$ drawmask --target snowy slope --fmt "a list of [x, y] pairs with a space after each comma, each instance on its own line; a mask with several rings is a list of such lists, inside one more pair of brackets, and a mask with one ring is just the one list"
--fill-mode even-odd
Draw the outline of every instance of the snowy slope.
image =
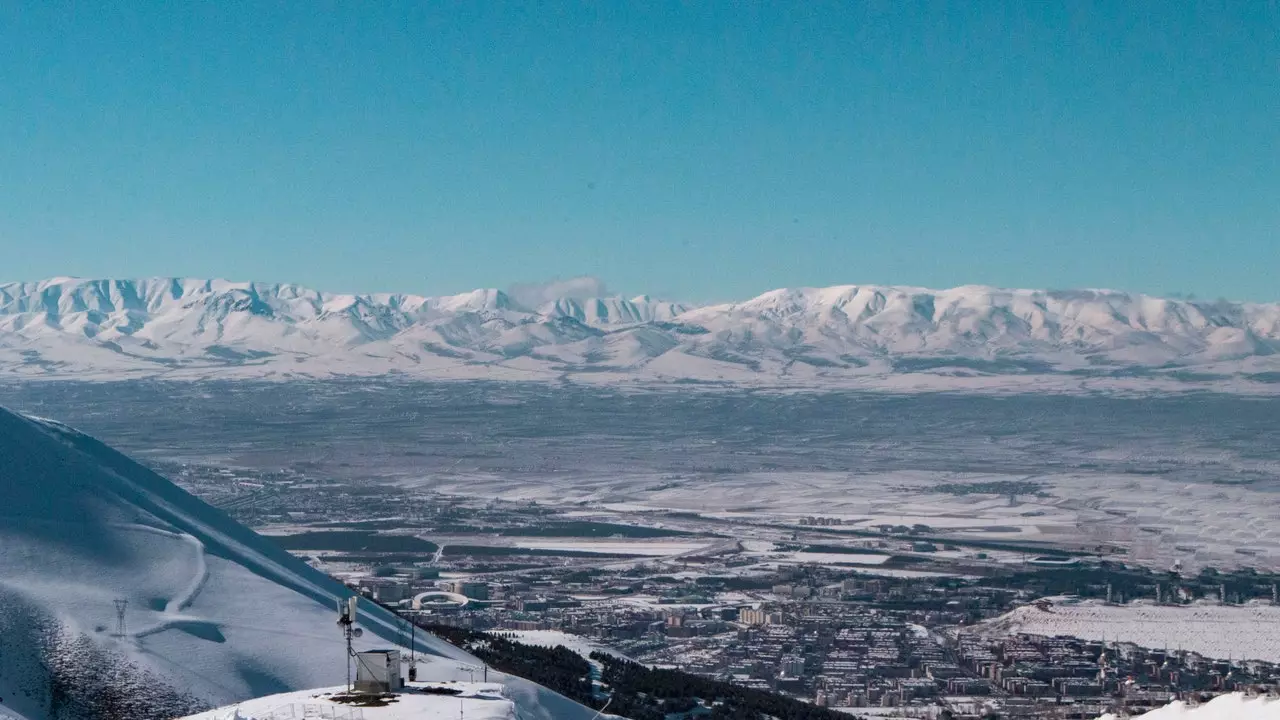
[[[1217, 697], [1203, 705], [1192, 707], [1180, 701], [1139, 716], [1134, 720], [1280, 720], [1280, 703], [1274, 699], [1263, 697], [1248, 697], [1242, 694], [1230, 694]], [[1116, 715], [1103, 715], [1099, 720], [1121, 720]]]
[[[489, 683], [415, 683], [397, 695], [396, 701], [385, 706], [355, 708], [341, 702], [346, 690], [344, 686], [272, 695], [190, 716], [180, 720], [271, 720], [282, 717], [342, 718], [355, 711], [360, 720], [455, 720], [460, 717], [470, 720], [519, 720], [514, 704], [506, 698], [502, 685]], [[445, 689], [457, 691], [457, 695], [431, 694], [431, 689]]]
[[[350, 594], [344, 587], [160, 477], [91, 438], [51, 421], [28, 419], [0, 409], [0, 645], [0, 693], [4, 706], [30, 720], [94, 716], [76, 703], [84, 689], [100, 684], [128, 689], [111, 702], [122, 702], [146, 689], [146, 707], [185, 710], [222, 705], [266, 694], [343, 683], [346, 669], [342, 640], [334, 621], [334, 602]], [[524, 719], [590, 718], [593, 712], [524, 680], [498, 676]], [[418, 643], [428, 662], [419, 667], [422, 679], [469, 680], [463, 668], [478, 661], [455, 647], [434, 638]], [[363, 605], [364, 646], [385, 646], [403, 638], [392, 614]], [[117, 636], [116, 599], [127, 599], [125, 633]]]
[[1280, 305], [1178, 300], [1104, 290], [1045, 291], [966, 286], [947, 290], [857, 285], [775, 290], [743, 302], [697, 307], [647, 297], [562, 297], [527, 307], [500, 290], [483, 289], [452, 296], [332, 294], [292, 285], [190, 279], [90, 280], [60, 278], [38, 282], [0, 284], [0, 374], [28, 377], [318, 377], [396, 373], [436, 379], [466, 378], [676, 381], [680, 380], [815, 385], [875, 383], [904, 390], [928, 377], [968, 378], [967, 386], [980, 386], [982, 378], [1052, 377], [1078, 384], [1101, 378], [1145, 382], [1276, 381], [1280, 374]]

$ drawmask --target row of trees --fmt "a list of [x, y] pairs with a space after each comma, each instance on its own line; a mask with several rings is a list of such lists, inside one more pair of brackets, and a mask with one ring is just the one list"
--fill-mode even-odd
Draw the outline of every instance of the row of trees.
[[602, 681], [612, 688], [614, 700], [609, 711], [637, 720], [664, 720], [667, 713], [686, 712], [700, 705], [710, 709], [709, 717], [715, 720], [765, 720], [772, 717], [781, 720], [848, 720], [848, 715], [812, 705], [780, 694], [748, 688], [676, 670], [650, 668], [635, 662], [600, 653], [592, 653], [591, 658], [603, 666]]
[[[847, 720], [849, 716], [774, 693], [750, 689], [676, 670], [654, 670], [634, 662], [594, 652], [590, 658], [602, 667], [600, 679], [610, 697], [609, 712], [637, 720], [661, 720], [703, 708], [698, 717], [713, 720]], [[437, 625], [426, 627], [430, 632], [472, 653], [497, 670], [529, 679], [588, 706], [599, 707], [603, 704], [593, 687], [591, 663], [564, 647], [546, 648], [525, 645], [495, 633], [482, 633], [454, 627]]]
[[497, 634], [480, 633], [461, 628], [439, 625], [430, 625], [426, 629], [441, 638], [470, 652], [490, 666], [502, 672], [525, 678], [589, 706], [594, 703], [590, 664], [579, 655], [563, 647], [546, 648], [523, 645]]

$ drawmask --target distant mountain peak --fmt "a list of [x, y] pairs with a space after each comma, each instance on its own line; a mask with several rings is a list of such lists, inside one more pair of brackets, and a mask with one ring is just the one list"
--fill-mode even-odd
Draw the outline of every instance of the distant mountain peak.
[[[941, 290], [881, 285], [781, 288], [741, 301], [702, 306], [635, 296], [581, 294], [604, 285], [590, 278], [522, 288], [520, 298], [493, 287], [448, 296], [328, 293], [297, 285], [186, 278], [112, 279], [55, 278], [46, 281], [0, 284], [0, 375], [99, 378], [315, 377], [396, 373], [410, 377], [554, 380], [575, 375], [587, 380], [688, 381], [844, 387], [902, 386], [903, 378], [944, 377], [977, 386], [979, 379], [1045, 375], [1083, 384], [1091, 378], [1145, 378], [1153, 382], [1268, 382], [1280, 372], [1280, 305], [1156, 297], [1104, 289], [1062, 290], [1011, 289], [972, 285]], [[527, 305], [557, 287], [571, 294]]]

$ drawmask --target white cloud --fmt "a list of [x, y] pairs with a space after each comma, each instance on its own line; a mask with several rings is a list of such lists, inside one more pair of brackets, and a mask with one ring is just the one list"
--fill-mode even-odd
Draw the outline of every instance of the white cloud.
[[512, 285], [508, 290], [508, 295], [526, 307], [535, 308], [541, 305], [561, 298], [582, 299], [611, 296], [611, 293], [603, 280], [590, 276], [581, 276], [563, 280], [555, 280], [543, 283], [529, 283]]

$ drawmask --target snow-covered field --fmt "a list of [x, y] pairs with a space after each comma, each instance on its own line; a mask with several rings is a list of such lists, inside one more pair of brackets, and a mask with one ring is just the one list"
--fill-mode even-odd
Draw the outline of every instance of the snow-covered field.
[[1261, 604], [1238, 606], [1201, 603], [1188, 606], [1162, 605], [1138, 602], [1121, 605], [1109, 605], [1101, 601], [1055, 598], [1046, 610], [1034, 605], [1024, 606], [980, 626], [983, 634], [1008, 635], [1023, 633], [1048, 636], [1067, 635], [1084, 639], [1134, 643], [1143, 647], [1190, 651], [1214, 658], [1251, 659], [1280, 662], [1280, 607]]
[[805, 515], [859, 518], [840, 527], [874, 531], [880, 526], [925, 525], [932, 534], [958, 538], [1074, 548], [1090, 552], [1103, 545], [1124, 550], [1129, 561], [1166, 570], [1178, 561], [1186, 568], [1248, 566], [1280, 570], [1280, 504], [1268, 486], [1173, 482], [1158, 475], [1051, 472], [1035, 476], [1038, 493], [1011, 496], [992, 493], [955, 494], [937, 490], [958, 484], [997, 484], [1024, 482], [1026, 475], [929, 471], [881, 473], [749, 472], [714, 477], [714, 481], [671, 483], [654, 476], [558, 473], [535, 482], [507, 475], [460, 473], [455, 479], [436, 476], [413, 484], [446, 493], [477, 497], [494, 496], [552, 504], [597, 503], [615, 508], [621, 499], [643, 507], [702, 512], [713, 518], [754, 519], [791, 524]]
[[878, 554], [836, 553], [814, 552], [795, 552], [782, 554], [778, 559], [791, 563], [806, 564], [812, 563], [817, 564], [827, 564], [838, 565], [843, 564], [876, 565], [882, 564], [889, 559], [888, 555]]
[[[187, 717], [179, 720], [274, 720], [278, 718], [358, 718], [362, 720], [453, 720], [462, 717], [472, 720], [517, 720], [519, 716], [515, 704], [505, 696], [503, 686], [497, 683], [414, 683], [396, 696], [394, 701], [383, 707], [358, 707], [333, 700], [334, 696], [342, 697], [347, 689], [343, 686], [270, 695]], [[433, 689], [456, 691], [456, 695], [422, 692]]]
[[695, 553], [714, 544], [706, 541], [694, 542], [684, 541], [591, 539], [587, 540], [557, 539], [522, 539], [514, 543], [515, 547], [538, 550], [561, 550], [594, 553], [658, 557]]
[[[1202, 705], [1192, 707], [1179, 701], [1137, 717], [1135, 720], [1280, 720], [1280, 701], [1262, 696], [1250, 697], [1240, 694], [1230, 694], [1217, 697]], [[1099, 720], [1122, 720], [1115, 715], [1103, 715]]]
[[[343, 637], [335, 625], [335, 603], [351, 591], [171, 483], [91, 438], [54, 422], [30, 420], [0, 409], [0, 645], [0, 697], [8, 708], [30, 720], [60, 716], [95, 717], [73, 702], [90, 703], [104, 691], [126, 686], [151, 708], [187, 709], [235, 702], [262, 695], [332, 685], [346, 677]], [[590, 718], [594, 712], [524, 680], [500, 675], [507, 697], [518, 706], [522, 719]], [[419, 637], [422, 679], [455, 682], [469, 677], [465, 669], [479, 661], [441, 640]], [[396, 617], [376, 606], [362, 604], [359, 623], [366, 633], [356, 644], [362, 649], [405, 642]], [[74, 691], [52, 692], [55, 683]]]
[[541, 647], [552, 648], [562, 646], [588, 659], [593, 652], [598, 652], [626, 659], [626, 656], [594, 641], [589, 638], [560, 631], [551, 630], [518, 631], [506, 630], [500, 630], [498, 634], [511, 637], [521, 643]]

